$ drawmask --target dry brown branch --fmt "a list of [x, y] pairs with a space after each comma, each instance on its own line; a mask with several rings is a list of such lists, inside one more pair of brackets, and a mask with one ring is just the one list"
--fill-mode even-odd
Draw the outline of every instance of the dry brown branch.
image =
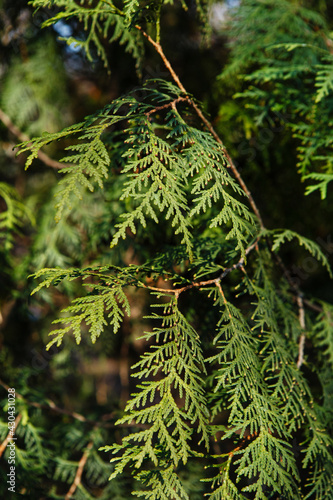
[[65, 497], [65, 500], [70, 500], [70, 499], [74, 494], [77, 488], [81, 483], [81, 482], [83, 471], [91, 450], [93, 446], [93, 441], [90, 441], [85, 449], [85, 450], [78, 464], [78, 468], [73, 482], [70, 488]]

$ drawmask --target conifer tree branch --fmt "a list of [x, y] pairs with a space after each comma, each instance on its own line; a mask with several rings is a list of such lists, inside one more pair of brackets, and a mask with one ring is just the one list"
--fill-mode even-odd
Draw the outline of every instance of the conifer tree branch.
[[[254, 200], [250, 191], [241, 176], [232, 159], [224, 146], [222, 141], [207, 118], [204, 115], [201, 110], [193, 100], [188, 96], [187, 99], [199, 117], [218, 143], [222, 145], [223, 151], [228, 161], [230, 168], [238, 182], [247, 196], [250, 204], [259, 222], [261, 230], [265, 228], [260, 212]], [[144, 31], [139, 25], [134, 26], [141, 32], [154, 47], [162, 59], [166, 67], [170, 73], [173, 79], [181, 91], [187, 94], [186, 90], [182, 84], [178, 76], [172, 67], [170, 62], [165, 55], [161, 45], [157, 42], [153, 40], [151, 36]]]
[[[30, 137], [24, 133], [13, 123], [8, 115], [0, 108], [0, 119], [10, 132], [17, 137], [20, 141], [25, 142], [30, 140]], [[66, 165], [50, 158], [47, 154], [40, 150], [38, 154], [39, 159], [46, 165], [52, 168], [57, 169], [63, 169]]]
[[[230, 168], [249, 200], [251, 206], [258, 219], [261, 229], [265, 229], [265, 227], [259, 210], [254, 200], [250, 191], [244, 181], [223, 143], [211, 124], [204, 115], [201, 110], [191, 98], [187, 96], [187, 100], [194, 109], [199, 117], [218, 143], [222, 145], [224, 153], [228, 161]], [[186, 91], [179, 78], [165, 54], [159, 42], [154, 41], [151, 36], [144, 31], [140, 26], [136, 25], [136, 27], [147, 39], [155, 48], [162, 59], [166, 67], [180, 90], [186, 94]], [[302, 296], [299, 288], [293, 281], [288, 270], [287, 270], [280, 257], [276, 254], [274, 254], [277, 259], [278, 263], [283, 271], [288, 282], [296, 294], [297, 299]], [[210, 281], [189, 285], [180, 289], [171, 290], [167, 290], [150, 287], [156, 291], [165, 291], [176, 294], [177, 296], [184, 291], [195, 286], [203, 286], [216, 283], [216, 280], [208, 280]], [[300, 339], [298, 363], [302, 364], [303, 360], [302, 353], [304, 349], [305, 336], [303, 334]], [[321, 311], [320, 307], [315, 306], [308, 301], [302, 300], [303, 309], [305, 304], [311, 309]], [[233, 267], [225, 270], [221, 277], [222, 278], [235, 268]], [[242, 259], [234, 266], [242, 267]], [[175, 101], [174, 103], [168, 105], [175, 105]]]
[[14, 425], [10, 430], [4, 441], [1, 443], [0, 448], [0, 457], [1, 457], [5, 450], [7, 446], [7, 445], [11, 440], [12, 439], [15, 432], [15, 430], [17, 427], [22, 418], [22, 414], [18, 414], [14, 422]]
[[[245, 262], [245, 258], [241, 257], [237, 263], [230, 267], [225, 269], [218, 277], [213, 279], [196, 282], [192, 282], [192, 283], [180, 288], [170, 289], [160, 288], [148, 285], [143, 284], [144, 287], [153, 291], [161, 292], [166, 293], [173, 293], [178, 298], [180, 294], [190, 289], [195, 288], [199, 288], [212, 285], [220, 286], [221, 280], [225, 278], [228, 274], [234, 270], [239, 269], [243, 267]], [[258, 250], [258, 245], [259, 237], [245, 250], [245, 256], [249, 255], [252, 250], [254, 249]]]
[[70, 499], [74, 494], [76, 490], [81, 483], [82, 476], [85, 465], [89, 456], [91, 450], [93, 446], [93, 440], [91, 440], [86, 447], [82, 456], [78, 464], [78, 468], [73, 482], [65, 497], [65, 500], [70, 500]]
[[155, 107], [155, 108], [145, 113], [146, 116], [148, 117], [152, 114], [164, 109], [166, 109], [170, 107], [176, 110], [176, 104], [179, 102], [188, 102], [188, 98], [180, 96], [179, 97], [163, 105]]
[[172, 67], [171, 64], [165, 55], [160, 43], [154, 41], [152, 37], [142, 29], [142, 27], [138, 25], [135, 25], [135, 28], [139, 30], [143, 35], [156, 50], [162, 59], [166, 67], [170, 73], [173, 79], [181, 91], [187, 94], [186, 89], [185, 89], [176, 73]]
[[[74, 126], [36, 138], [28, 138], [9, 120], [6, 132], [25, 141], [22, 152], [28, 151], [27, 168], [38, 155], [38, 148], [61, 139], [69, 164], [54, 162], [66, 174], [57, 193], [58, 218], [63, 217], [54, 241], [44, 237], [50, 228], [42, 205], [40, 231], [36, 233], [36, 254], [43, 245], [56, 250], [33, 276], [43, 280], [32, 293], [43, 288], [56, 287], [63, 281], [81, 280], [79, 288], [64, 287], [70, 304], [53, 323], [60, 324], [50, 345], [61, 343], [64, 334], [73, 332], [78, 345], [88, 330], [93, 344], [102, 332], [135, 330], [145, 328], [133, 349], [135, 394], [126, 394], [127, 405], [115, 404], [124, 414], [116, 421], [119, 410], [100, 415], [106, 391], [84, 415], [70, 411], [60, 392], [54, 401], [48, 399], [52, 386], [68, 375], [65, 369], [33, 394], [23, 375], [34, 371], [32, 365], [20, 374], [9, 371], [4, 380], [20, 380], [23, 393], [17, 394], [17, 411], [9, 433], [4, 422], [0, 456], [4, 454], [16, 425], [21, 446], [17, 449], [17, 465], [31, 483], [32, 495], [56, 496], [61, 481], [65, 500], [90, 497], [95, 489], [98, 497], [133, 496], [155, 500], [188, 499], [194, 495], [212, 500], [264, 500], [272, 498], [324, 500], [330, 490], [333, 469], [329, 402], [330, 386], [328, 362], [332, 363], [332, 304], [303, 298], [302, 285], [287, 262], [277, 253], [283, 243], [295, 238], [311, 255], [329, 269], [326, 254], [314, 243], [290, 230], [265, 230], [261, 214], [265, 217], [264, 202], [259, 210], [246, 183], [251, 187], [250, 175], [234, 162], [224, 144], [226, 129], [219, 131], [203, 105], [185, 89], [160, 40], [159, 12], [161, 1], [124, 0], [124, 13], [109, 0], [78, 2], [55, 0], [56, 14], [44, 24], [49, 26], [62, 19], [77, 18], [87, 37], [77, 37], [78, 47], [85, 49], [89, 60], [99, 54], [107, 65], [106, 43], [117, 41], [136, 58], [138, 73], [142, 67], [144, 43], [167, 69], [169, 77], [151, 82], [118, 98]], [[239, 51], [244, 57], [235, 56], [235, 63], [242, 66], [243, 59], [256, 69], [261, 67], [261, 31], [271, 30], [281, 15], [269, 17], [275, 5], [288, 12], [288, 0], [252, 0], [244, 3], [245, 37], [239, 36]], [[287, 78], [295, 88], [277, 109], [292, 107], [302, 86], [293, 85], [293, 73], [300, 79], [309, 72], [299, 56], [300, 66], [283, 57], [288, 73], [262, 73], [267, 76], [268, 114], [271, 118], [271, 78]], [[315, 69], [318, 105], [310, 128], [303, 133], [307, 141], [331, 94], [331, 60]], [[115, 234], [111, 246], [117, 245], [119, 239], [137, 236], [137, 245], [123, 256], [105, 251], [106, 235]], [[105, 193], [92, 198], [96, 210], [79, 210], [77, 202], [70, 204], [72, 194], [81, 199], [98, 184]], [[296, 33], [290, 20], [300, 17], [312, 32], [317, 31], [316, 16], [296, 15], [287, 16], [287, 33]], [[128, 390], [128, 342], [122, 340], [121, 355], [126, 358], [125, 371], [119, 370], [121, 390]], [[110, 481], [126, 474], [109, 487], [104, 485], [109, 467], [95, 451], [112, 452]], [[308, 357], [318, 374], [314, 380], [303, 370]], [[105, 428], [110, 428], [111, 446], [99, 447]], [[205, 2], [196, 4], [201, 20], [208, 24]], [[63, 37], [72, 45], [78, 30], [64, 30]], [[245, 40], [253, 24], [253, 58]], [[163, 218], [163, 231], [148, 232], [152, 224]], [[67, 208], [73, 212], [74, 230], [66, 222]], [[198, 319], [196, 290], [204, 295]], [[316, 351], [313, 361], [304, 350], [310, 343]], [[32, 0], [33, 7], [47, 6], [50, 0]], [[41, 411], [46, 433], [34, 421]], [[213, 478], [203, 471], [209, 467], [217, 468]], [[72, 133], [78, 140], [66, 147], [67, 139]], [[125, 318], [133, 308], [131, 326]], [[202, 342], [205, 332], [209, 332], [209, 343]], [[177, 297], [189, 290], [185, 302]], [[105, 380], [105, 388], [118, 381]], [[321, 385], [323, 398], [315, 398]], [[238, 32], [233, 26], [232, 35], [237, 41]], [[23, 475], [17, 488], [27, 483]], [[111, 181], [103, 183], [111, 169]], [[60, 434], [65, 438], [59, 443], [54, 442]], [[134, 304], [134, 289], [140, 295]], [[237, 106], [235, 116], [243, 114]]]

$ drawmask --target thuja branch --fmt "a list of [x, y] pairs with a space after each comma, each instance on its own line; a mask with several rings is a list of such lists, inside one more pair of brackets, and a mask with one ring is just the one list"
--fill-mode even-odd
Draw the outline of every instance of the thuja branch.
[[[142, 283], [143, 287], [154, 291], [166, 293], [171, 293], [178, 297], [182, 293], [190, 289], [195, 288], [200, 288], [212, 285], [218, 286], [223, 279], [230, 273], [234, 270], [238, 269], [242, 269], [245, 263], [245, 259], [243, 256], [239, 261], [232, 266], [226, 269], [216, 278], [208, 280], [204, 280], [199, 282], [193, 282], [189, 284], [179, 288], [170, 289], [160, 288], [148, 285]], [[259, 238], [245, 250], [245, 256], [249, 255], [252, 250], [255, 249], [258, 251], [258, 244]]]
[[[218, 143], [221, 144], [224, 153], [228, 161], [230, 168], [238, 182], [247, 196], [250, 204], [258, 220], [262, 231], [265, 227], [260, 212], [249, 189], [244, 181], [222, 141], [207, 118], [206, 118], [201, 110], [193, 100], [188, 95], [185, 99], [193, 108], [202, 121]], [[187, 93], [178, 76], [172, 67], [171, 63], [167, 58], [159, 42], [153, 40], [151, 36], [144, 31], [140, 26], [136, 25], [136, 27], [154, 47], [177, 85], [182, 92]], [[296, 293], [296, 297], [300, 297], [301, 293], [299, 288], [293, 281], [288, 270], [287, 270], [280, 257], [276, 254], [274, 254], [275, 257], [293, 291]], [[302, 305], [319, 312], [322, 310], [319, 306], [314, 305], [308, 301], [302, 299]], [[203, 285], [193, 284], [182, 289], [174, 290], [167, 290], [171, 293], [180, 293], [186, 289], [196, 286], [205, 286]], [[300, 342], [300, 354], [299, 361], [301, 358], [301, 353], [304, 346], [305, 337], [301, 337]], [[203, 282], [206, 284], [210, 284], [217, 283], [216, 279], [209, 282]], [[227, 275], [233, 268], [224, 270]], [[168, 104], [168, 106], [175, 106], [175, 102]], [[239, 267], [242, 265], [238, 262]], [[269, 243], [269, 248], [272, 248]]]
[[141, 26], [137, 25], [134, 27], [139, 30], [143, 35], [156, 50], [162, 59], [166, 67], [170, 73], [173, 79], [181, 91], [187, 94], [186, 89], [185, 89], [176, 73], [172, 67], [171, 64], [168, 59], [167, 59], [159, 42], [154, 41], [152, 37], [143, 30]]
[[[250, 204], [259, 222], [261, 229], [265, 228], [260, 212], [253, 198], [251, 193], [236, 167], [232, 159], [228, 153], [222, 141], [207, 118], [204, 115], [201, 110], [193, 100], [188, 95], [187, 100], [193, 108], [198, 116], [202, 121], [218, 143], [221, 144], [224, 153], [228, 161], [230, 168], [238, 182], [247, 196]], [[150, 44], [152, 44], [162, 59], [164, 64], [170, 73], [173, 79], [181, 91], [187, 94], [186, 90], [182, 84], [178, 76], [174, 70], [170, 62], [167, 58], [159, 42], [153, 40], [151, 36], [144, 31], [140, 26], [136, 25], [136, 28], [146, 37]]]
[[158, 111], [166, 109], [171, 107], [172, 109], [176, 110], [176, 104], [179, 102], [188, 102], [188, 99], [189, 98], [180, 96], [180, 97], [177, 98], [163, 105], [155, 107], [155, 108], [145, 113], [145, 114], [148, 118], [151, 114], [157, 113]]

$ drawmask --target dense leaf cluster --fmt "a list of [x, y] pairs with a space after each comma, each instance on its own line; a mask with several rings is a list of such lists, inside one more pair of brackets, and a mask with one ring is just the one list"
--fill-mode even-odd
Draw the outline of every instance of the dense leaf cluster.
[[[42, 149], [58, 152], [57, 173], [45, 199], [24, 204], [13, 187], [1, 182], [0, 241], [5, 262], [14, 267], [16, 246], [26, 221], [34, 222], [32, 207], [43, 206], [38, 213], [39, 231], [20, 269], [37, 281], [26, 290], [57, 312], [47, 349], [59, 349], [48, 370], [54, 381], [65, 382], [73, 377], [76, 355], [68, 348], [72, 334], [79, 349], [108, 348], [117, 336], [133, 335], [139, 305], [140, 334], [135, 337], [140, 355], [132, 365], [132, 393], [119, 401], [107, 416], [96, 410], [82, 414], [56, 406], [37, 372], [7, 361], [2, 387], [16, 389], [16, 466], [19, 473], [17, 491], [47, 498], [129, 498], [129, 494], [152, 500], [256, 500], [283, 499], [328, 500], [332, 498], [333, 463], [332, 448], [332, 365], [333, 361], [332, 304], [304, 294], [284, 264], [282, 248], [293, 240], [331, 275], [328, 258], [318, 244], [290, 229], [266, 229], [253, 197], [228, 152], [197, 101], [184, 88], [160, 45], [160, 17], [173, 2], [106, 1], [88, 2], [32, 0], [34, 9], [53, 9], [44, 26], [75, 20], [81, 27], [80, 36], [69, 35], [65, 41], [83, 49], [91, 62], [97, 53], [107, 64], [106, 43], [117, 41], [133, 54], [140, 69], [145, 39], [161, 58], [174, 82], [156, 78], [115, 99], [80, 122], [21, 142], [17, 153], [28, 153], [26, 168], [33, 169]], [[277, 112], [288, 115], [288, 125], [294, 133], [301, 176], [320, 182], [307, 188], [308, 194], [319, 189], [323, 199], [330, 195], [327, 186], [332, 179], [331, 162], [332, 61], [331, 44], [322, 16], [294, 1], [243, 0], [230, 22], [233, 38], [230, 63], [223, 74], [224, 81], [239, 75], [243, 87], [237, 96], [258, 115], [258, 127]], [[30, 106], [26, 111], [13, 108], [12, 119], [23, 125]], [[208, 25], [207, 4], [197, 3], [198, 17]], [[0, 424], [0, 437], [5, 444], [9, 428], [5, 419]], [[46, 413], [53, 412], [64, 417], [56, 426]], [[61, 398], [61, 383], [54, 387], [54, 398]], [[5, 396], [3, 400], [4, 416], [10, 408]], [[19, 278], [16, 294], [24, 295]]]

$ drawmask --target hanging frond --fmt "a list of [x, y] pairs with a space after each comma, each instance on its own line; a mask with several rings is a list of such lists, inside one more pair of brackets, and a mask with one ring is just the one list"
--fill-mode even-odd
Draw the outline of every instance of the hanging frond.
[[[146, 424], [147, 428], [124, 437], [121, 445], [116, 444], [103, 448], [111, 451], [115, 454], [122, 453], [120, 457], [115, 457], [110, 461], [115, 464], [115, 470], [111, 477], [116, 477], [128, 464], [138, 468], [144, 467], [148, 459], [156, 466], [163, 467], [159, 474], [169, 474], [164, 462], [165, 458], [176, 468], [181, 461], [185, 465], [194, 452], [190, 445], [193, 434], [197, 435], [207, 448], [209, 440], [207, 425], [209, 416], [206, 404], [202, 380], [205, 369], [198, 335], [178, 309], [177, 299], [173, 297], [167, 305], [158, 304], [154, 307], [164, 308], [161, 315], [154, 314], [151, 318], [160, 322], [161, 326], [144, 335], [145, 340], [155, 340], [155, 344], [151, 348], [134, 367], [135, 372], [133, 376], [138, 378], [142, 381], [138, 387], [139, 392], [133, 394], [125, 409], [125, 415], [117, 423], [124, 424], [134, 421], [138, 425]], [[167, 488], [162, 484], [159, 489]], [[176, 402], [179, 398], [181, 405]]]
[[333, 174], [319, 173], [311, 173], [304, 176], [304, 180], [308, 180], [310, 179], [314, 181], [316, 181], [316, 183], [306, 187], [306, 193], [307, 195], [312, 193], [316, 191], [320, 192], [321, 199], [324, 200], [327, 196], [328, 184], [333, 181]]
[[[333, 442], [326, 428], [321, 414], [314, 405], [313, 398], [307, 382], [290, 355], [288, 351], [285, 339], [281, 336], [279, 329], [281, 324], [285, 323], [282, 316], [289, 315], [288, 310], [277, 296], [275, 287], [264, 268], [260, 266], [257, 275], [258, 282], [249, 284], [249, 290], [257, 296], [258, 305], [252, 319], [256, 320], [256, 327], [260, 332], [264, 346], [260, 352], [263, 357], [264, 361], [262, 370], [273, 392], [273, 396], [281, 408], [283, 417], [290, 432], [297, 431], [306, 423], [306, 439], [303, 443], [303, 468], [308, 471], [307, 479], [309, 484], [313, 485], [312, 493], [316, 492], [316, 498], [324, 500], [327, 490], [323, 486], [327, 486], [332, 479], [333, 463], [331, 452]], [[304, 334], [300, 326], [299, 335]], [[259, 282], [263, 288], [258, 287]]]
[[323, 64], [316, 66], [316, 78], [315, 85], [317, 89], [315, 100], [316, 104], [320, 102], [328, 96], [333, 93], [333, 58], [331, 57], [326, 61], [330, 64], [323, 65]]
[[122, 173], [126, 175], [125, 188], [121, 199], [131, 198], [137, 204], [132, 212], [123, 215], [124, 222], [117, 224], [118, 229], [110, 245], [115, 246], [120, 238], [126, 238], [126, 231], [128, 227], [135, 235], [136, 231], [136, 221], [146, 228], [146, 221], [147, 215], [158, 224], [158, 218], [155, 211], [155, 206], [161, 213], [165, 212], [166, 220], [171, 219], [171, 225], [175, 228], [174, 232], [183, 236], [181, 243], [185, 244], [190, 256], [192, 255], [192, 247], [190, 231], [190, 225], [187, 215], [187, 206], [183, 186], [186, 181], [184, 174], [185, 165], [182, 158], [171, 150], [169, 144], [157, 136], [148, 120], [141, 120], [128, 130], [129, 136], [127, 142], [131, 145], [125, 155], [129, 159]]
[[68, 45], [72, 45], [77, 48], [82, 48], [85, 52], [89, 61], [94, 61], [94, 51], [103, 61], [106, 68], [109, 64], [107, 54], [102, 40], [107, 39], [111, 41], [118, 41], [125, 46], [125, 50], [131, 53], [136, 60], [137, 68], [139, 68], [143, 53], [143, 47], [142, 36], [138, 30], [129, 31], [125, 29], [123, 18], [126, 14], [110, 1], [107, 2], [100, 0], [96, 2], [89, 0], [85, 6], [77, 3], [73, 0], [66, 2], [62, 0], [56, 0], [51, 2], [47, 2], [43, 0], [33, 0], [32, 5], [37, 9], [49, 4], [59, 9], [57, 14], [45, 21], [44, 26], [51, 26], [75, 18], [82, 24], [86, 33], [86, 37], [82, 39], [70, 35], [67, 37], [62, 36], [61, 39], [65, 40]]
[[172, 465], [168, 467], [166, 463], [164, 467], [157, 470], [147, 471], [142, 471], [136, 475], [136, 479], [143, 483], [147, 489], [133, 492], [134, 496], [150, 500], [189, 500], [189, 497]]
[[238, 477], [256, 478], [255, 482], [249, 486], [244, 487], [242, 491], [255, 493], [255, 498], [265, 500], [267, 497], [263, 490], [282, 492], [290, 499], [299, 498], [296, 483], [298, 473], [291, 447], [288, 441], [289, 433], [286, 427], [286, 419], [278, 405], [278, 398], [269, 393], [266, 383], [261, 373], [261, 361], [258, 355], [259, 341], [254, 335], [238, 309], [225, 299], [222, 291], [215, 294], [215, 304], [224, 309], [218, 325], [219, 329], [214, 341], [219, 352], [207, 360], [218, 368], [215, 375], [214, 393], [218, 393], [225, 401], [230, 412], [228, 419], [228, 428], [223, 436], [223, 441], [237, 434], [241, 440], [248, 433], [249, 443], [240, 444], [236, 449], [239, 453], [234, 463]]
[[282, 244], [295, 238], [298, 240], [299, 245], [304, 247], [309, 253], [325, 267], [331, 276], [332, 275], [329, 263], [325, 254], [323, 253], [318, 244], [317, 244], [311, 240], [300, 235], [296, 232], [289, 230], [284, 230], [277, 234], [278, 230], [268, 231], [268, 234], [274, 234], [274, 239], [272, 247], [272, 251], [277, 252], [280, 248]]
[[[230, 477], [230, 469], [234, 456], [237, 456], [238, 451], [234, 452], [231, 452], [223, 463], [219, 465], [219, 474], [213, 478], [203, 479], [203, 481], [211, 483], [212, 493], [204, 495], [209, 500], [245, 500], [246, 497], [241, 493]], [[222, 459], [225, 457], [221, 457]]]
[[[100, 138], [107, 125], [103, 126], [98, 126], [94, 129], [90, 127], [89, 132], [79, 137], [80, 143], [76, 145], [73, 145], [66, 149], [71, 151], [73, 154], [62, 159], [63, 162], [67, 162], [70, 166], [61, 169], [60, 173], [67, 174], [59, 183], [59, 189], [58, 200], [56, 204], [57, 213], [56, 214], [56, 221], [59, 221], [64, 210], [71, 209], [70, 199], [73, 192], [80, 200], [82, 197], [78, 184], [93, 191], [96, 184], [101, 188], [103, 187], [103, 181], [108, 175], [108, 168], [110, 161], [109, 155], [103, 143]], [[93, 139], [89, 142], [84, 142], [89, 139]]]
[[316, 337], [318, 347], [321, 348], [322, 355], [327, 359], [331, 366], [333, 366], [333, 309], [331, 305], [325, 302], [320, 302], [323, 309], [319, 314], [314, 328], [314, 332]]
[[14, 235], [17, 234], [26, 222], [34, 225], [34, 217], [31, 211], [24, 204], [20, 198], [15, 188], [4, 182], [0, 182], [0, 202], [2, 199], [0, 215], [0, 244], [4, 251], [12, 249], [14, 242]]
[[84, 283], [84, 286], [90, 288], [88, 295], [74, 299], [70, 305], [63, 310], [65, 317], [57, 319], [52, 323], [65, 325], [64, 327], [51, 331], [50, 335], [54, 336], [53, 340], [47, 345], [48, 350], [54, 344], [60, 345], [65, 334], [72, 332], [78, 345], [81, 341], [83, 324], [87, 329], [94, 344], [108, 323], [113, 328], [114, 334], [118, 331], [123, 320], [124, 312], [129, 316], [130, 314], [130, 306], [127, 298], [123, 290], [123, 286], [128, 284], [126, 278], [123, 281], [119, 276], [107, 275], [102, 275], [103, 268], [100, 267], [96, 269], [96, 273], [90, 268], [82, 270], [72, 269], [67, 270], [61, 269], [43, 269], [37, 272], [34, 276], [36, 278], [44, 278], [42, 282], [36, 287], [32, 293], [38, 292], [41, 288], [59, 284], [64, 279], [71, 281], [80, 277], [86, 279], [97, 277], [100, 279], [100, 283]]
[[[192, 217], [208, 210], [214, 205], [216, 214], [209, 222], [209, 227], [222, 226], [226, 232], [226, 239], [235, 240], [235, 250], [240, 252], [244, 258], [249, 237], [255, 233], [255, 223], [254, 218], [246, 206], [229, 193], [230, 189], [239, 195], [245, 197], [245, 193], [227, 170], [228, 162], [222, 146], [213, 138], [211, 134], [188, 126], [182, 118], [175, 112], [170, 112], [168, 119], [168, 126], [173, 130], [168, 134], [174, 141], [174, 147], [181, 147], [187, 166], [187, 178], [193, 178], [191, 185], [191, 194], [195, 196], [192, 201], [193, 207], [188, 215]], [[223, 207], [217, 211], [220, 199], [223, 203]]]

